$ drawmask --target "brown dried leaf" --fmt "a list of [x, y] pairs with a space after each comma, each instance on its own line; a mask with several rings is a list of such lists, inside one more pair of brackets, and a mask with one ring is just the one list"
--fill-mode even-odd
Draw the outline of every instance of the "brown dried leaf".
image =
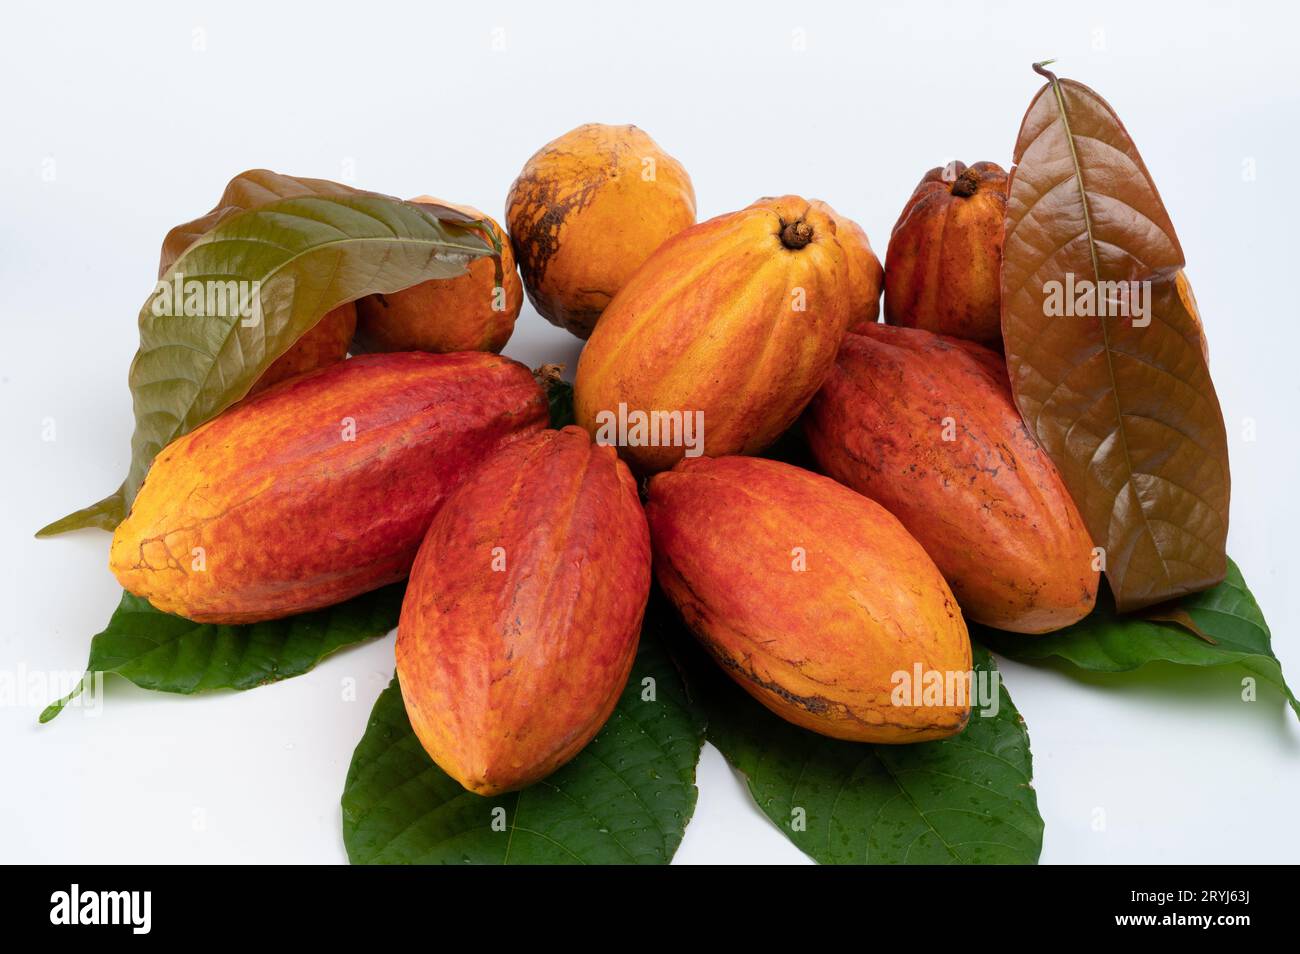
[[1217, 645], [1217, 641], [1202, 630], [1196, 623], [1191, 614], [1178, 603], [1174, 602], [1149, 607], [1136, 615], [1142, 619], [1157, 622], [1167, 622], [1181, 627], [1194, 636], [1211, 645]]
[[[1013, 392], [1025, 421], [1057, 465], [1096, 542], [1105, 549], [1107, 575], [1121, 612], [1152, 605], [1213, 586], [1224, 578], [1230, 480], [1224, 423], [1207, 365], [1195, 303], [1182, 272], [1183, 252], [1155, 185], [1122, 123], [1104, 99], [1083, 85], [1056, 77], [1035, 65], [1049, 80], [1032, 101], [1023, 121], [1014, 153], [1002, 274], [1002, 325]], [[1066, 288], [1071, 275], [1077, 289], [1091, 282], [1098, 300], [1117, 301], [1099, 282], [1149, 282], [1150, 297], [1144, 318], [1048, 315], [1054, 282]]]

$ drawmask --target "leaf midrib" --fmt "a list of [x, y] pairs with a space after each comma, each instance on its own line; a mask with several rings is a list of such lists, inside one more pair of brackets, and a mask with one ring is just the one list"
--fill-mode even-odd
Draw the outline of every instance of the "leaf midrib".
[[[1166, 582], [1171, 578], [1167, 562], [1149, 523], [1144, 503], [1133, 484], [1134, 470], [1127, 434], [1125, 413], [1120, 397], [1108, 327], [1105, 318], [1099, 318], [1111, 394], [1115, 408], [1116, 422], [1126, 473], [1125, 486], [1135, 497], [1143, 529], [1160, 563]], [[1095, 285], [1100, 283], [1100, 267], [1082, 167], [1079, 160], [1059, 81], [1053, 75], [1050, 80], [1056, 100], [1078, 185]], [[1108, 548], [1111, 542], [1108, 532], [1106, 543]]]

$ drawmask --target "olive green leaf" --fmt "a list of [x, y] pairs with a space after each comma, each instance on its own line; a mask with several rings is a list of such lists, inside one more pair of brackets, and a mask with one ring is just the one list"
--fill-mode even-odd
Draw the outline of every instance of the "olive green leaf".
[[1103, 672], [1128, 672], [1155, 660], [1201, 667], [1237, 664], [1279, 689], [1300, 717], [1300, 703], [1283, 678], [1280, 663], [1272, 652], [1269, 628], [1236, 563], [1228, 559], [1226, 580], [1210, 589], [1181, 599], [1178, 604], [1209, 642], [1172, 621], [1118, 615], [1105, 589], [1099, 596], [1097, 609], [1082, 621], [1062, 630], [1044, 636], [1025, 636], [977, 627], [977, 637], [996, 651], [1018, 661], [1031, 662], [1056, 657], [1084, 670]]
[[380, 696], [349, 768], [342, 801], [343, 834], [348, 856], [356, 864], [429, 863], [542, 864], [667, 864], [677, 849], [696, 802], [695, 770], [703, 740], [703, 727], [689, 705], [677, 672], [657, 641], [643, 636], [632, 673], [616, 709], [598, 735], [577, 757], [545, 779], [519, 792], [486, 798], [468, 792], [433, 764], [410, 727], [396, 678]]
[[36, 533], [36, 537], [49, 537], [73, 530], [93, 528], [113, 531], [126, 514], [125, 482], [117, 490], [99, 501], [73, 512], [46, 525]]
[[495, 234], [477, 221], [445, 208], [406, 202], [321, 180], [295, 179], [259, 170], [239, 176], [228, 188], [224, 206], [169, 235], [161, 257], [165, 271], [138, 315], [140, 344], [129, 373], [136, 422], [130, 467], [122, 488], [103, 500], [52, 523], [37, 533], [39, 537], [90, 526], [111, 527], [122, 519], [155, 456], [168, 442], [198, 426], [244, 396], [265, 369], [332, 308], [371, 293], [392, 293], [420, 282], [463, 274], [470, 259], [500, 253]]
[[[1034, 864], [1041, 851], [1043, 825], [1033, 788], [1030, 746], [1026, 726], [998, 677], [996, 714], [973, 705], [970, 722], [962, 734], [946, 740], [903, 745], [873, 745], [847, 742], [820, 736], [780, 719], [740, 689], [697, 649], [673, 642], [674, 651], [685, 663], [692, 697], [700, 700], [708, 716], [707, 738], [744, 777], [759, 808], [798, 847], [820, 863], [835, 864]], [[975, 683], [992, 689], [996, 666], [987, 650], [974, 646]]]
[[[202, 624], [158, 611], [144, 599], [125, 592], [106, 629], [92, 639], [87, 672], [115, 673], [146, 689], [185, 694], [217, 689], [245, 690], [307, 672], [329, 654], [345, 646], [385, 634], [396, 626], [405, 584], [393, 584], [329, 608], [272, 621], [243, 625]], [[81, 691], [81, 687], [47, 707], [39, 717], [42, 724], [51, 720]]]

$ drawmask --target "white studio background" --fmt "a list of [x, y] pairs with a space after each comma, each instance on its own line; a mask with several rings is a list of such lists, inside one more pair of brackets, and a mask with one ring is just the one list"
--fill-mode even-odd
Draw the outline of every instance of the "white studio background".
[[[895, 218], [923, 172], [954, 158], [1008, 163], [1020, 119], [1039, 83], [1029, 63], [1055, 55], [1059, 72], [1095, 87], [1116, 107], [1139, 146], [1178, 228], [1205, 322], [1230, 439], [1234, 484], [1230, 549], [1263, 607], [1292, 685], [1300, 686], [1295, 543], [1300, 540], [1296, 224], [1300, 219], [1300, 76], [1293, 57], [1300, 16], [1295, 4], [1102, 3], [1066, 10], [1048, 4], [538, 3], [46, 3], [7, 3], [0, 41], [0, 310], [6, 332], [0, 355], [3, 539], [0, 669], [16, 672], [77, 671], [121, 592], [106, 569], [108, 536], [92, 531], [36, 542], [36, 527], [115, 488], [126, 468], [132, 419], [125, 374], [136, 344], [135, 315], [152, 285], [161, 238], [170, 226], [209, 210], [232, 175], [251, 167], [340, 180], [399, 197], [429, 193], [501, 215], [509, 184], [533, 150], [581, 122], [637, 123], [690, 170], [703, 219], [785, 191], [824, 198], [863, 224], [882, 257]], [[393, 668], [391, 636], [334, 656], [308, 675], [247, 693], [185, 698], [146, 692], [112, 679], [99, 718], [71, 711], [47, 727], [35, 724], [45, 698], [17, 698], [0, 709], [0, 861], [343, 862], [338, 802], [351, 753]], [[1294, 862], [1300, 839], [1292, 814], [1300, 779], [1300, 726], [1268, 686], [1253, 705], [1240, 701], [1241, 672], [1156, 666], [1135, 675], [1091, 676], [1004, 663], [1005, 680], [1030, 727], [1047, 862]], [[716, 751], [707, 749], [699, 771], [700, 803], [677, 858], [681, 863], [806, 861], [759, 813]], [[507, 352], [530, 364], [575, 361], [579, 344], [526, 306]], [[346, 679], [356, 679], [358, 700], [340, 701]]]

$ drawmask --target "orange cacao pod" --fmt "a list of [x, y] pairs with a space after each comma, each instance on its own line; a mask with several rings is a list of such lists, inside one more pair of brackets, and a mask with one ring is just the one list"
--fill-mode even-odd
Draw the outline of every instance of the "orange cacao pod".
[[496, 284], [496, 261], [488, 255], [469, 261], [467, 273], [453, 278], [429, 280], [395, 293], [367, 296], [357, 302], [358, 315], [356, 339], [359, 350], [370, 352], [425, 351], [440, 353], [460, 351], [481, 351], [500, 352], [510, 337], [522, 306], [523, 291], [507, 236], [499, 224], [473, 207], [453, 204], [428, 196], [421, 196], [410, 201], [446, 207], [487, 222], [491, 233], [502, 243], [501, 259], [502, 285]]
[[349, 302], [337, 307], [324, 315], [314, 326], [307, 331], [263, 372], [245, 397], [253, 396], [284, 380], [343, 361], [347, 356], [357, 323], [357, 308], [355, 303]]
[[581, 338], [587, 338], [607, 305], [640, 265], [662, 242], [695, 222], [695, 196], [689, 176], [679, 162], [664, 152], [650, 136], [633, 125], [584, 124], [546, 145], [529, 159], [507, 195], [507, 225], [529, 299], [543, 318]]
[[525, 366], [495, 355], [398, 353], [355, 358], [291, 380], [237, 405], [168, 445], [155, 459], [126, 519], [116, 528], [109, 564], [123, 587], [164, 611], [202, 622], [243, 623], [285, 616], [330, 605], [406, 576], [437, 505], [471, 468], [505, 443], [546, 426], [547, 408], [543, 394]]
[[[826, 214], [836, 225], [836, 236], [847, 259], [848, 291], [850, 318], [849, 331], [865, 324], [874, 324], [878, 322], [880, 311], [880, 300], [884, 279], [884, 270], [872, 247], [864, 229], [853, 220], [836, 212], [829, 204], [821, 200], [810, 200], [809, 208]], [[775, 207], [783, 200], [769, 197], [760, 200], [753, 205]]]
[[584, 431], [572, 426], [523, 438], [494, 456], [453, 492], [434, 519], [417, 558], [402, 607], [396, 648], [398, 680], [413, 728], [429, 755], [468, 790], [485, 795], [517, 789], [543, 778], [578, 753], [605, 723], [619, 698], [633, 662], [650, 583], [650, 548], [645, 518], [631, 473], [610, 448], [594, 446]]
[[992, 346], [1000, 346], [1000, 275], [1008, 181], [1007, 173], [993, 162], [979, 162], [968, 168], [962, 162], [952, 162], [946, 167], [929, 170], [915, 189], [892, 232], [886, 256], [884, 306], [886, 322], [974, 340]]
[[1063, 627], [1087, 615], [1094, 605], [1099, 577], [1088, 531], [1054, 466], [1026, 428], [1013, 402], [1001, 356], [974, 343], [917, 330], [880, 325], [845, 339], [834, 370], [804, 416], [804, 427], [812, 453], [821, 471], [885, 506], [926, 549], [944, 574], [967, 618], [1002, 630], [1040, 634]]
[[922, 548], [884, 508], [822, 476], [776, 461], [745, 457], [689, 459], [650, 480], [647, 508], [657, 580], [701, 641], [728, 674], [762, 704], [788, 721], [828, 736], [855, 741], [883, 743], [915, 742], [949, 736], [963, 729], [969, 714], [969, 683], [959, 697], [925, 705], [916, 697], [896, 698], [901, 674], [941, 673], [955, 682], [971, 673], [971, 649], [964, 621], [942, 575]]
[[[696, 422], [694, 456], [757, 452], [768, 445], [795, 420], [829, 371], [850, 318], [846, 257], [836, 237], [835, 221], [801, 198], [789, 196], [700, 223], [662, 244], [615, 298], [581, 354], [575, 381], [575, 419], [602, 443], [619, 443], [621, 454], [640, 472], [664, 471], [686, 455], [686, 427]], [[621, 425], [623, 419], [663, 422], [643, 436]], [[664, 428], [674, 433], [663, 440]]]

